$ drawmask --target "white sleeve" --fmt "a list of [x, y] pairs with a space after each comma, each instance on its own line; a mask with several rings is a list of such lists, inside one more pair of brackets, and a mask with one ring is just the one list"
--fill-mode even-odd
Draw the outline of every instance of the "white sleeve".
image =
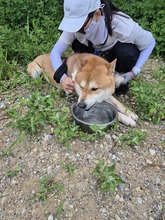
[[144, 49], [140, 51], [140, 54], [135, 66], [136, 67], [132, 67], [134, 68], [132, 69], [136, 76], [138, 73], [139, 73], [144, 63], [146, 62], [153, 50], [153, 47], [154, 49], [156, 43], [154, 37], [152, 36], [151, 40], [148, 46]]
[[61, 55], [63, 54], [66, 49], [67, 51], [68, 45], [62, 43], [58, 40], [54, 46], [50, 54], [50, 56], [51, 62], [54, 70], [55, 72], [62, 63]]
[[75, 35], [71, 33], [65, 32], [63, 32], [58, 40], [54, 46], [50, 54], [50, 56], [51, 62], [54, 70], [55, 72], [62, 63], [61, 57], [63, 53], [67, 50], [70, 45], [71, 44], [72, 44], [75, 38]]

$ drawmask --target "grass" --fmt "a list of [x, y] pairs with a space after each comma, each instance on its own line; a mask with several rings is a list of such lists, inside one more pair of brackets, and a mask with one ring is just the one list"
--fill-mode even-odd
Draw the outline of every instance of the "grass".
[[118, 140], [116, 145], [122, 147], [126, 148], [127, 147], [132, 147], [138, 145], [140, 145], [143, 140], [147, 137], [147, 132], [146, 132], [143, 130], [139, 129], [129, 128], [127, 132], [128, 133], [118, 133], [117, 132]]
[[44, 201], [45, 206], [46, 205], [47, 199], [49, 195], [52, 197], [57, 196], [61, 193], [65, 193], [64, 187], [62, 183], [59, 181], [55, 182], [54, 179], [54, 177], [42, 177], [39, 181], [39, 187], [40, 187], [38, 191], [35, 194], [35, 195], [27, 199], [30, 200], [40, 200]]
[[160, 67], [159, 67], [152, 71], [150, 76], [150, 80], [144, 80], [143, 76], [141, 74], [138, 79], [131, 82], [131, 89], [130, 87], [131, 93], [131, 98], [134, 100], [135, 104], [135, 110], [142, 120], [145, 120], [153, 122], [155, 124], [159, 124], [161, 120], [165, 120], [165, 69], [165, 65], [161, 63]]
[[72, 165], [72, 162], [68, 163], [65, 163], [61, 162], [62, 167], [67, 171], [68, 171], [70, 176], [72, 177], [73, 175], [73, 173], [76, 168], [76, 167]]
[[22, 172], [22, 167], [20, 166], [18, 166], [14, 169], [16, 170], [10, 170], [6, 172], [7, 176], [11, 176], [9, 177], [16, 176], [21, 170]]
[[124, 184], [127, 182], [123, 181], [119, 175], [115, 173], [115, 164], [114, 164], [110, 166], [105, 165], [105, 161], [102, 159], [100, 159], [98, 163], [96, 165], [95, 170], [94, 168], [93, 173], [96, 177], [97, 175], [97, 184], [100, 186], [101, 190], [102, 193], [107, 192], [105, 191], [109, 190], [113, 193], [115, 193], [115, 192], [117, 185]]

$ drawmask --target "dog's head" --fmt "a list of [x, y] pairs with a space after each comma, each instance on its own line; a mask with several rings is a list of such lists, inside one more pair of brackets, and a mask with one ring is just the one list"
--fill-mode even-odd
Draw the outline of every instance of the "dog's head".
[[78, 101], [78, 105], [86, 110], [90, 109], [95, 103], [101, 102], [105, 100], [113, 94], [115, 90], [115, 85], [114, 74], [115, 70], [116, 60], [112, 61], [114, 62], [109, 63], [102, 58], [95, 56], [89, 56], [87, 55], [84, 60], [83, 58], [82, 60], [81, 55], [78, 55], [77, 58], [78, 65], [74, 72], [72, 74], [72, 78], [74, 82], [76, 93], [77, 93], [79, 97]]

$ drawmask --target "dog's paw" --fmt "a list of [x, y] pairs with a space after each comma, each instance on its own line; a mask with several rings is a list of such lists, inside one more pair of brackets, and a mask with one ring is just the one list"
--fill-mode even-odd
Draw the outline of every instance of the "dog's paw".
[[136, 125], [136, 121], [131, 118], [130, 117], [125, 115], [121, 113], [118, 113], [118, 117], [119, 121], [128, 126], [135, 127]]
[[127, 116], [123, 119], [122, 123], [123, 122], [125, 125], [129, 126], [134, 127], [136, 126], [136, 124], [135, 120], [134, 120], [131, 118]]
[[127, 116], [132, 119], [136, 121], [138, 120], [138, 116], [136, 114], [129, 110], [127, 110], [126, 113]]
[[116, 72], [114, 78], [115, 76], [115, 86], [116, 88], [120, 87], [120, 86], [124, 80], [124, 76], [123, 78], [119, 73]]
[[128, 117], [127, 116], [126, 125], [133, 127], [137, 126], [136, 125], [135, 119], [134, 121], [132, 118]]

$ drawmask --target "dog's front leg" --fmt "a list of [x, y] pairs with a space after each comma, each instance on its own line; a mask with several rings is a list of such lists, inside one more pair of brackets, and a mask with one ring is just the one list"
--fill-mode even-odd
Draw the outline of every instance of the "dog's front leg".
[[135, 127], [136, 125], [136, 121], [129, 117], [119, 112], [118, 113], [118, 120], [124, 124], [128, 126]]
[[127, 109], [126, 110], [126, 106], [125, 108], [124, 105], [120, 103], [117, 99], [112, 96], [110, 98], [106, 100], [108, 102], [114, 106], [118, 111], [118, 117], [119, 121], [125, 124], [126, 125], [130, 125], [132, 127], [136, 126], [136, 121], [138, 120], [138, 116], [131, 111]]

